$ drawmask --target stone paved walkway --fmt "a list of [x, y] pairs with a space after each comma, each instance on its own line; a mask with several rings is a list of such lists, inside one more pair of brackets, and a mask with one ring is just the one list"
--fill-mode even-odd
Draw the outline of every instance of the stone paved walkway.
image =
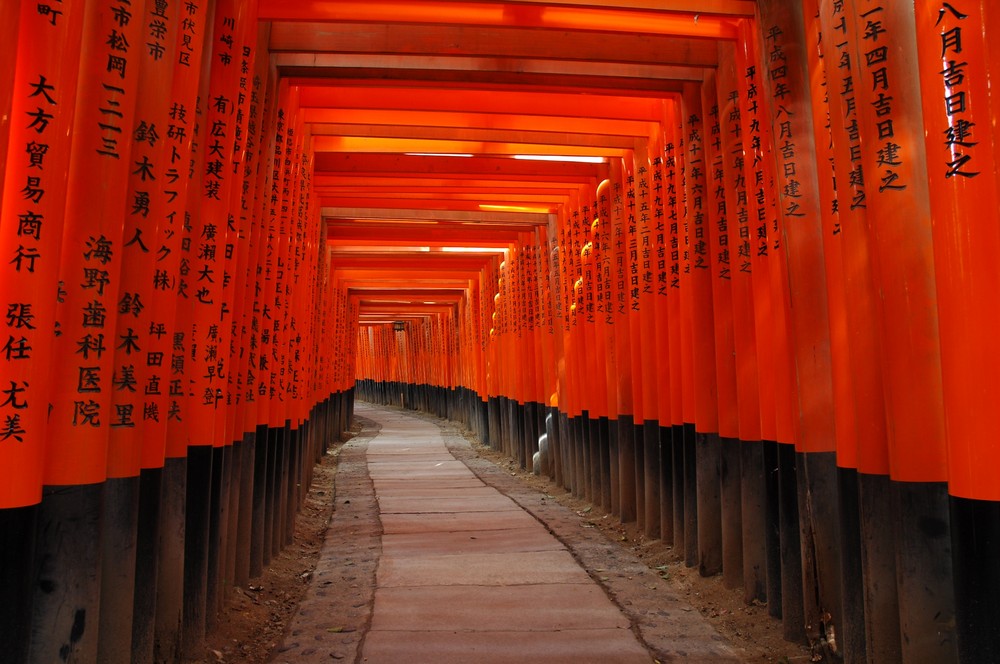
[[[275, 662], [296, 662], [533, 663], [648, 663], [654, 661], [650, 643], [658, 659], [710, 662], [738, 662], [697, 614], [656, 610], [667, 619], [683, 651], [643, 637], [643, 617], [626, 615], [609, 596], [609, 592], [580, 566], [580, 551], [572, 551], [554, 535], [567, 524], [547, 525], [544, 517], [484, 481], [491, 474], [475, 463], [476, 473], [459, 458], [470, 455], [447, 445], [440, 426], [425, 417], [359, 404], [356, 413], [368, 422], [364, 433], [343, 447], [338, 467], [335, 516], [310, 589]], [[545, 510], [563, 510], [551, 519], [554, 524], [572, 513], [550, 501]], [[661, 597], [662, 607], [670, 609], [676, 598]], [[605, 581], [615, 572], [602, 568]]]

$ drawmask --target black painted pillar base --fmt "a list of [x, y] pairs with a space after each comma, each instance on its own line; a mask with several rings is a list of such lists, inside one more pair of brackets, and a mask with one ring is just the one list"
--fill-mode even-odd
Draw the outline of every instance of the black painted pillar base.
[[140, 485], [139, 477], [111, 478], [105, 480], [102, 521], [102, 562], [100, 608], [98, 644], [98, 661], [110, 664], [129, 664], [132, 660], [132, 626], [136, 576], [136, 554]]
[[659, 449], [660, 512], [660, 536], [663, 543], [673, 546], [674, 536], [674, 486], [673, 463], [673, 432], [672, 427], [661, 424], [657, 433]]
[[646, 533], [646, 516], [645, 512], [646, 502], [646, 493], [645, 478], [646, 474], [645, 461], [645, 444], [644, 421], [639, 421], [637, 417], [633, 430], [633, 445], [635, 460], [634, 475], [635, 479], [636, 523], [638, 529], [642, 532]]
[[803, 589], [803, 576], [798, 499], [798, 479], [796, 471], [796, 455], [794, 445], [778, 444], [779, 484], [779, 511], [781, 566], [782, 610], [783, 637], [788, 641], [806, 643], [806, 628]]
[[589, 411], [584, 410], [580, 418], [580, 427], [581, 437], [580, 441], [581, 463], [583, 471], [583, 486], [586, 499], [593, 504], [599, 503], [600, 480], [597, 465], [599, 441], [594, 421], [591, 417]]
[[685, 556], [685, 517], [684, 442], [684, 426], [673, 424], [671, 428], [671, 453], [672, 461], [671, 465], [672, 477], [673, 506], [672, 531], [673, 553], [679, 559], [683, 560]]
[[855, 469], [837, 468], [841, 549], [842, 616], [840, 624], [835, 625], [838, 650], [846, 664], [862, 663], [866, 661], [865, 619], [862, 563], [860, 509], [858, 491], [858, 474]]
[[19, 664], [27, 660], [32, 612], [32, 596], [35, 584], [29, 565], [33, 565], [36, 559], [34, 553], [38, 513], [39, 509], [37, 505], [16, 508], [0, 509], [0, 626], [0, 651], [15, 664]]
[[[240, 451], [239, 512], [235, 547], [236, 551], [234, 577], [234, 584], [238, 587], [245, 587], [250, 580], [251, 561], [251, 546], [253, 526], [256, 449], [256, 430], [244, 433]], [[320, 431], [321, 436], [317, 443], [317, 455], [324, 453], [327, 447]], [[324, 419], [327, 409], [323, 407]]]
[[646, 419], [643, 424], [643, 441], [644, 453], [643, 457], [644, 487], [644, 506], [643, 511], [645, 519], [644, 530], [646, 537], [658, 540], [661, 536], [661, 506], [660, 457], [659, 424], [657, 420]]
[[583, 493], [582, 478], [582, 464], [580, 450], [581, 443], [580, 428], [580, 416], [577, 416], [568, 418], [569, 427], [567, 441], [567, 452], [569, 489], [574, 497], [582, 497]]
[[608, 454], [608, 468], [610, 513], [620, 518], [621, 514], [620, 458], [620, 442], [619, 423], [617, 419], [609, 419], [607, 426]]
[[894, 526], [895, 515], [892, 506], [892, 490], [888, 476], [859, 473], [860, 513], [864, 596], [866, 629], [867, 662], [893, 662], [902, 661], [897, 584]]
[[225, 447], [213, 447], [211, 469], [208, 550], [206, 584], [206, 602], [205, 619], [206, 633], [214, 628], [223, 594], [223, 566], [225, 539], [225, 529], [228, 523], [228, 498], [226, 491], [227, 456]]
[[562, 486], [562, 470], [561, 447], [562, 443], [559, 429], [560, 423], [558, 410], [553, 407], [548, 407], [545, 423], [546, 433], [548, 438], [549, 452], [549, 461], [550, 477], [557, 486]]
[[256, 578], [262, 574], [264, 567], [266, 527], [268, 468], [270, 442], [269, 437], [269, 429], [263, 425], [257, 425], [255, 435], [255, 444], [253, 460], [253, 485], [250, 546], [249, 561], [249, 578]]
[[[950, 528], [949, 503], [946, 482], [892, 482], [895, 511], [898, 591], [899, 595], [901, 642], [903, 661], [918, 664], [957, 661], [958, 647], [955, 631], [955, 595]], [[992, 651], [992, 655], [1000, 659], [1000, 652]], [[993, 560], [992, 566], [1000, 565], [1000, 560]]]
[[[748, 605], [754, 602], [771, 604], [769, 596], [767, 542], [768, 514], [768, 495], [764, 456], [764, 444], [760, 441], [741, 441], [739, 442], [741, 458], [741, 504], [744, 600]], [[775, 604], [780, 612], [780, 583], [778, 583], [778, 594]], [[780, 569], [780, 561], [773, 572], [777, 574]]]
[[156, 579], [156, 600], [154, 658], [156, 662], [180, 661], [182, 650], [184, 570], [186, 531], [187, 457], [166, 459], [162, 471], [160, 513], [160, 536], [158, 544], [158, 573]]
[[621, 517], [622, 523], [636, 522], [637, 496], [635, 481], [635, 429], [632, 415], [620, 415], [618, 420], [619, 438], [619, 489]]
[[184, 556], [183, 613], [183, 652], [192, 657], [198, 653], [204, 641], [207, 627], [207, 599], [210, 523], [212, 502], [213, 448], [209, 446], [190, 446], [188, 450], [186, 516]]
[[228, 496], [228, 521], [225, 525], [224, 567], [223, 590], [219, 607], [220, 612], [224, 609], [235, 582], [237, 552], [240, 511], [242, 507], [241, 502], [241, 488], [243, 465], [243, 455], [242, 450], [243, 438], [241, 434], [239, 439], [233, 441], [226, 449], [227, 468], [226, 475], [229, 484], [225, 491]]
[[741, 479], [740, 475], [741, 461], [740, 443], [736, 438], [721, 437], [720, 442], [719, 476], [720, 490], [722, 563], [723, 586], [733, 589], [743, 587], [742, 511], [741, 500]]
[[697, 466], [697, 516], [698, 564], [700, 576], [712, 576], [722, 572], [723, 564], [722, 537], [722, 517], [720, 485], [721, 447], [718, 434], [697, 434], [696, 444]]
[[599, 459], [598, 464], [600, 474], [600, 505], [607, 513], [612, 513], [612, 486], [610, 452], [610, 422], [608, 416], [602, 416], [596, 421]]
[[806, 635], [810, 643], [821, 647], [826, 640], [830, 626], [836, 639], [837, 626], [841, 624], [843, 613], [841, 594], [841, 559], [840, 524], [836, 459], [835, 452], [812, 452], [795, 454], [798, 490], [803, 597]]
[[781, 620], [783, 604], [780, 504], [781, 506], [779, 455], [778, 444], [773, 441], [762, 441], [766, 507], [765, 512], [766, 523], [764, 541], [766, 549], [766, 573], [768, 614]]
[[698, 502], [697, 471], [697, 435], [694, 423], [685, 423], [683, 426], [684, 434], [684, 558], [686, 567], [692, 567], [698, 565]]
[[154, 643], [157, 589], [157, 580], [159, 573], [159, 547], [161, 512], [161, 500], [163, 468], [142, 469], [139, 478], [139, 491], [135, 567], [135, 578], [131, 640], [131, 655], [133, 664], [151, 664], [154, 660]]
[[97, 662], [101, 577], [101, 521], [104, 484], [100, 484], [44, 487], [38, 517], [35, 557], [38, 567], [33, 601], [28, 662], [35, 664], [50, 664], [58, 662]]
[[1000, 590], [1000, 502], [950, 497], [951, 536], [953, 545], [957, 635], [960, 663], [967, 664], [1000, 661]]

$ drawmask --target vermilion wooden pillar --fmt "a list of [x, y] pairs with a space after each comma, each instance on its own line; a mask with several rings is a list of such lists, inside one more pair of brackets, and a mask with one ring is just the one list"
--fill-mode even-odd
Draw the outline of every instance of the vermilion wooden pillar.
[[21, 567], [35, 556], [35, 527], [42, 490], [47, 438], [47, 403], [51, 395], [48, 371], [57, 303], [54, 298], [59, 278], [59, 256], [64, 223], [69, 161], [79, 62], [61, 55], [60, 46], [79, 50], [83, 20], [83, 3], [66, 3], [60, 16], [43, 15], [27, 3], [6, 3], [2, 12], [20, 36], [8, 47], [17, 49], [7, 66], [12, 86], [2, 94], [9, 102], [9, 121], [3, 124], [3, 186], [0, 201], [0, 253], [7, 258], [0, 263], [0, 311], [4, 316], [0, 330], [0, 464], [0, 622], [7, 626], [0, 634], [0, 650], [16, 661], [24, 661], [28, 652], [35, 580]]
[[[930, 645], [909, 636], [914, 633], [930, 634], [949, 629], [936, 621], [954, 606], [950, 588], [951, 544], [947, 537], [921, 535], [919, 523], [933, 522], [944, 529], [949, 520], [945, 484], [948, 466], [942, 386], [941, 343], [938, 329], [939, 310], [932, 240], [932, 216], [923, 123], [919, 110], [923, 93], [919, 81], [913, 7], [895, 6], [876, 11], [878, 4], [860, 0], [852, 6], [859, 61], [859, 77], [871, 84], [857, 87], [863, 163], [867, 176], [869, 236], [873, 247], [876, 283], [881, 292], [882, 361], [889, 427], [889, 463], [896, 555], [896, 575], [899, 592], [901, 647], [904, 658], [931, 654]], [[935, 578], [939, 584], [915, 584], [914, 578]], [[953, 649], [940, 650], [941, 657], [951, 656]]]
[[736, 365], [736, 387], [739, 437], [741, 441], [741, 490], [744, 597], [748, 603], [754, 600], [780, 603], [776, 597], [768, 596], [765, 544], [769, 534], [766, 530], [766, 493], [762, 450], [756, 333], [752, 284], [751, 231], [747, 184], [744, 168], [746, 158], [742, 147], [743, 127], [741, 119], [740, 96], [734, 46], [719, 44], [720, 64], [717, 83], [719, 95], [724, 180], [726, 196], [728, 250], [730, 267]]
[[721, 552], [723, 583], [730, 588], [742, 587], [743, 581], [742, 516], [740, 478], [739, 420], [736, 384], [735, 328], [733, 315], [732, 270], [733, 255], [730, 250], [729, 225], [734, 222], [726, 195], [725, 159], [729, 156], [723, 153], [723, 107], [718, 93], [717, 76], [712, 72], [707, 74], [701, 91], [706, 175], [706, 228], [709, 246], [714, 350], [715, 360], [718, 430], [721, 448], [719, 466], [721, 521]]
[[699, 571], [704, 577], [722, 572], [722, 524], [720, 476], [721, 450], [718, 427], [719, 411], [717, 388], [712, 262], [709, 212], [711, 197], [708, 182], [711, 166], [708, 150], [707, 117], [703, 105], [701, 84], [690, 84], [685, 87], [682, 99], [687, 157], [686, 187], [689, 233], [689, 283], [691, 291], [691, 311], [694, 421], [696, 425], [697, 495], [697, 534]]
[[[55, 661], [64, 647], [78, 659], [97, 659], [100, 589], [102, 500], [108, 465], [108, 436], [112, 427], [135, 425], [130, 411], [112, 406], [114, 348], [135, 343], [127, 331], [116, 328], [116, 316], [121, 263], [127, 240], [123, 233], [128, 175], [133, 169], [130, 152], [140, 63], [138, 21], [131, 20], [133, 13], [142, 17], [144, 3], [108, 0], [84, 6], [80, 80], [76, 97], [67, 185], [65, 225], [58, 264], [60, 286], [56, 314], [58, 332], [49, 361], [53, 372], [45, 464], [45, 484], [49, 487], [41, 507], [37, 556], [43, 561], [34, 609], [33, 630], [37, 635], [65, 634], [65, 638], [33, 638], [30, 657], [34, 661]], [[86, 620], [79, 639], [70, 641], [73, 625]], [[55, 583], [55, 592], [45, 592], [49, 578]], [[67, 605], [75, 607], [72, 615], [63, 609]], [[49, 258], [55, 270], [55, 251]]]
[[644, 531], [648, 537], [659, 538], [661, 533], [660, 502], [660, 454], [658, 408], [658, 382], [666, 363], [660, 360], [661, 353], [657, 343], [656, 316], [655, 303], [657, 222], [653, 210], [654, 156], [649, 153], [654, 143], [648, 139], [639, 139], [634, 152], [635, 166], [634, 174], [635, 200], [630, 198], [626, 205], [628, 221], [636, 227], [635, 269], [638, 283], [632, 282], [631, 289], [638, 289], [640, 337], [642, 364], [641, 378], [643, 407], [642, 436], [637, 438], [643, 445]]
[[[131, 150], [125, 205], [121, 281], [117, 290], [115, 311], [120, 340], [113, 349], [112, 402], [117, 420], [110, 430], [103, 521], [99, 660], [109, 662], [152, 661], [161, 471], [165, 457], [167, 377], [161, 351], [150, 349], [151, 340], [168, 335], [166, 323], [159, 315], [174, 307], [154, 308], [156, 261], [170, 251], [157, 244], [158, 225], [169, 223], [165, 216], [169, 196], [169, 145], [170, 104], [179, 28], [180, 7], [147, 4], [142, 20], [142, 37], [149, 43], [136, 57], [140, 69], [134, 127], [127, 134]], [[133, 633], [141, 644], [133, 647]]]
[[[1000, 239], [997, 228], [998, 180], [989, 165], [995, 163], [996, 137], [988, 133], [996, 103], [991, 103], [990, 80], [999, 68], [991, 58], [988, 29], [996, 26], [996, 10], [981, 2], [934, 3], [920, 2], [915, 4], [916, 74], [911, 70], [906, 74], [919, 77], [934, 251], [935, 281], [939, 316], [952, 528], [952, 554], [955, 582], [955, 620], [959, 661], [970, 662], [998, 646], [996, 631], [988, 626], [1000, 611], [996, 596], [998, 577], [993, 564], [998, 546], [996, 527], [1000, 494], [987, 471], [997, 457], [995, 420], [986, 404], [994, 402], [995, 383], [992, 379], [1000, 361], [990, 329], [996, 329], [998, 310], [993, 304], [1000, 274], [995, 265]], [[950, 626], [940, 616], [936, 638], [951, 637]], [[955, 649], [944, 650], [925, 644], [935, 654], [952, 656]], [[919, 567], [921, 574], [942, 573], [938, 567]], [[950, 598], [939, 597], [939, 604]]]
[[[163, 219], [158, 223], [154, 246], [153, 296], [149, 306], [156, 315], [154, 333], [149, 334], [147, 355], [159, 371], [162, 386], [160, 395], [149, 395], [155, 404], [159, 399], [159, 420], [147, 422], [149, 437], [165, 436], [166, 440], [160, 496], [160, 534], [158, 548], [153, 658], [159, 660], [180, 658], [182, 626], [188, 434], [186, 414], [188, 395], [186, 372], [187, 331], [183, 324], [187, 321], [190, 267], [187, 261], [191, 225], [187, 205], [192, 184], [192, 161], [202, 154], [194, 140], [199, 130], [198, 95], [208, 87], [203, 68], [209, 12], [209, 3], [194, 3], [179, 15], [168, 118], [164, 136], [168, 150], [162, 184], [166, 198]], [[137, 652], [148, 653], [147, 646], [139, 648], [137, 639]]]
[[[825, 148], [816, 148], [812, 106], [824, 104], [822, 98], [811, 100], [811, 92], [822, 94], [821, 86], [810, 88], [809, 72], [821, 69], [818, 63], [807, 67], [806, 44], [816, 42], [815, 34], [807, 32], [805, 10], [772, 4], [761, 4], [762, 52], [781, 59], [781, 66], [771, 66], [768, 76], [769, 95], [767, 101], [775, 163], [780, 250], [783, 259], [776, 267], [787, 266], [787, 278], [782, 279], [782, 291], [788, 291], [787, 306], [779, 300], [780, 309], [788, 313], [794, 380], [798, 415], [792, 423], [795, 437], [799, 514], [798, 523], [802, 533], [802, 561], [806, 636], [813, 644], [822, 641], [824, 624], [841, 623], [839, 508], [836, 473], [832, 375], [830, 349], [830, 313], [827, 303], [827, 277], [822, 260], [824, 246], [820, 207], [820, 187], [817, 174], [817, 158]], [[826, 147], [831, 139], [820, 135], [819, 141]], [[779, 363], [779, 381], [785, 374]]]

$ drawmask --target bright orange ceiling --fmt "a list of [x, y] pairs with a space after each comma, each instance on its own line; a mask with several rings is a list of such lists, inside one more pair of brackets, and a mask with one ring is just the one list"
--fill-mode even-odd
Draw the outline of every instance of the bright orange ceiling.
[[517, 160], [513, 155], [568, 155], [612, 158], [626, 154], [637, 138], [647, 138], [685, 82], [698, 81], [717, 63], [717, 41], [734, 39], [740, 20], [754, 15], [753, 0], [522, 0], [511, 2], [376, 0], [261, 0], [260, 20], [270, 22], [270, 50], [280, 73], [295, 87], [315, 152], [314, 183], [328, 225], [337, 276], [361, 305], [362, 320], [386, 320], [428, 314], [453, 306], [492, 254], [461, 252], [468, 247], [499, 250], [517, 241], [519, 232], [540, 225], [606, 176], [607, 164]]

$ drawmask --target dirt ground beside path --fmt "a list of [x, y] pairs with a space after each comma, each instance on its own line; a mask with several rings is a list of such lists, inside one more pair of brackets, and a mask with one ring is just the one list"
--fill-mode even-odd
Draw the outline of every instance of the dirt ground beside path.
[[[808, 649], [783, 640], [780, 622], [767, 615], [766, 606], [744, 606], [741, 591], [724, 588], [720, 577], [704, 578], [675, 557], [671, 548], [658, 540], [647, 540], [631, 524], [623, 525], [594, 505], [573, 496], [544, 477], [538, 477], [517, 467], [517, 463], [483, 445], [454, 424], [429, 415], [408, 411], [406, 413], [441, 424], [448, 445], [478, 474], [492, 466], [512, 481], [499, 488], [535, 514], [550, 502], [568, 508], [584, 536], [597, 531], [623, 551], [639, 559], [645, 568], [630, 573], [621, 583], [641, 583], [637, 597], [614, 597], [619, 604], [635, 602], [639, 608], [661, 593], [678, 596], [690, 605], [679, 610], [697, 610], [745, 662], [797, 663], [810, 661]], [[313, 577], [334, 511], [335, 479], [342, 445], [332, 447], [315, 471], [313, 485], [296, 523], [294, 543], [273, 559], [263, 577], [252, 580], [248, 588], [234, 588], [227, 605], [199, 656], [184, 660], [184, 664], [259, 663], [285, 661], [278, 652]], [[602, 569], [590, 569], [591, 574], [606, 587], [610, 585]], [[331, 632], [347, 630], [331, 616]], [[351, 658], [331, 653], [330, 661], [345, 661]], [[462, 452], [460, 437], [472, 445]], [[355, 425], [354, 434], [361, 433], [361, 426]]]

